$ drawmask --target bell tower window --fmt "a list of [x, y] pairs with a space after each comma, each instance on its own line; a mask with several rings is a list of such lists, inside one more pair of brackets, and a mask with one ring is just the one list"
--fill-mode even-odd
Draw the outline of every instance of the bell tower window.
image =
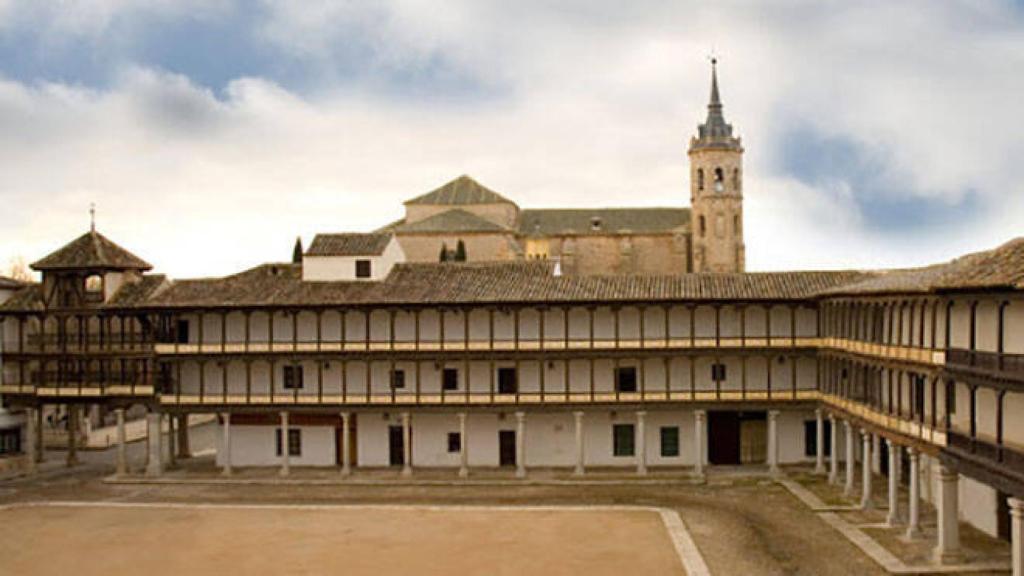
[[704, 191], [704, 173], [703, 169], [697, 169], [697, 187], [698, 191]]
[[724, 173], [721, 167], [715, 168], [714, 175], [714, 188], [716, 192], [724, 192]]
[[732, 183], [733, 189], [737, 192], [739, 192], [741, 188], [740, 183], [739, 169], [734, 167], [732, 177]]
[[698, 219], [699, 223], [699, 233], [700, 237], [704, 237], [706, 233], [706, 222], [705, 218], [702, 214]]

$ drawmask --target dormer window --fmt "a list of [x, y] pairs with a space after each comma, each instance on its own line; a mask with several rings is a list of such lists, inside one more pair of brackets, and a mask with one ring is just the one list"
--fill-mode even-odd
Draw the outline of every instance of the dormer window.
[[103, 290], [104, 286], [103, 277], [97, 274], [86, 276], [84, 285], [86, 300], [90, 302], [103, 302]]
[[371, 260], [367, 259], [359, 259], [355, 261], [355, 274], [356, 278], [365, 279], [371, 277]]
[[602, 219], [596, 216], [592, 217], [590, 222], [592, 231], [597, 231], [601, 230], [602, 226]]

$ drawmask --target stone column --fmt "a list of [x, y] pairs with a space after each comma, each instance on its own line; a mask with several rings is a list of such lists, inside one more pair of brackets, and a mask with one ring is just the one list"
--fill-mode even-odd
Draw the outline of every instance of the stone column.
[[909, 446], [908, 453], [910, 466], [909, 489], [908, 516], [908, 527], [906, 533], [907, 539], [913, 539], [920, 536], [920, 514], [919, 510], [920, 490], [920, 455], [917, 449]]
[[281, 467], [279, 473], [280, 476], [284, 477], [290, 474], [289, 432], [289, 413], [286, 411], [280, 411], [281, 442]]
[[525, 453], [525, 412], [516, 412], [515, 415], [517, 423], [516, 438], [516, 477], [523, 478], [526, 476]]
[[888, 450], [888, 490], [889, 508], [887, 518], [887, 524], [891, 527], [896, 526], [899, 522], [899, 484], [900, 446], [891, 440], [887, 439], [885, 440]]
[[958, 472], [940, 463], [938, 474], [939, 484], [939, 492], [936, 499], [937, 517], [937, 543], [933, 553], [936, 562], [944, 564], [957, 562], [962, 558], [960, 549], [958, 509]]
[[458, 413], [460, 440], [460, 461], [459, 476], [463, 478], [468, 477], [469, 473], [468, 462], [468, 449], [467, 426], [467, 414], [464, 412]]
[[852, 423], [848, 420], [844, 422], [846, 441], [846, 461], [845, 476], [844, 495], [848, 497], [853, 496], [854, 488], [855, 445]]
[[351, 449], [350, 445], [351, 441], [350, 434], [350, 412], [340, 412], [342, 423], [342, 447], [341, 445], [342, 463], [341, 474], [348, 477], [351, 473]]
[[696, 478], [703, 479], [705, 474], [704, 469], [704, 435], [706, 427], [706, 410], [694, 410], [694, 469], [693, 473]]
[[189, 414], [183, 414], [178, 416], [177, 429], [177, 455], [179, 459], [186, 459], [191, 457], [189, 427]]
[[646, 438], [646, 411], [636, 411], [636, 420], [637, 424], [635, 432], [635, 441], [637, 449], [637, 453], [636, 462], [638, 475], [647, 475]]
[[66, 467], [72, 467], [80, 463], [77, 454], [77, 450], [79, 426], [79, 418], [80, 410], [78, 406], [74, 405], [68, 405], [68, 418], [67, 431], [68, 435], [67, 442], [67, 448]]
[[862, 467], [862, 493], [860, 505], [860, 509], [867, 510], [873, 508], [872, 497], [872, 434], [863, 428], [861, 432], [863, 444]]
[[36, 408], [25, 408], [24, 444], [23, 451], [26, 456], [25, 460], [26, 464], [26, 472], [32, 474], [36, 472], [36, 450], [35, 443], [37, 435], [35, 428], [37, 423], [36, 414]]
[[411, 414], [408, 412], [403, 412], [401, 415], [403, 439], [403, 467], [400, 475], [408, 477], [412, 475], [412, 461]]
[[816, 420], [816, 451], [815, 474], [825, 474], [824, 455], [824, 421], [823, 412], [821, 408], [815, 410]]
[[1013, 576], [1024, 576], [1024, 500], [1011, 497], [1008, 501], [1011, 517], [1011, 544], [1012, 572]]
[[163, 464], [161, 456], [162, 452], [162, 432], [161, 428], [162, 414], [155, 411], [150, 411], [147, 415], [147, 437], [148, 455], [147, 460], [146, 475], [152, 477], [161, 476], [163, 471]]
[[584, 446], [583, 423], [584, 412], [580, 411], [573, 412], [575, 424], [576, 456], [576, 462], [574, 470], [574, 475], [581, 476], [585, 474], [585, 459]]
[[871, 471], [880, 474], [881, 472], [881, 444], [882, 440], [880, 436], [876, 434], [872, 434], [872, 459], [871, 457], [872, 464]]
[[767, 461], [770, 474], [777, 474], [780, 472], [778, 460], [778, 428], [777, 419], [780, 412], [776, 410], [769, 410], [768, 417]]
[[222, 445], [223, 452], [222, 465], [222, 474], [229, 477], [232, 473], [232, 461], [231, 438], [231, 413], [227, 412], [223, 414]]
[[45, 456], [44, 435], [44, 417], [45, 405], [41, 404], [36, 412], [36, 421], [35, 432], [36, 436], [35, 441], [35, 452], [34, 456], [36, 463], [40, 463], [44, 461]]
[[127, 472], [126, 441], [125, 420], [125, 408], [120, 407], [115, 410], [116, 418], [117, 433], [116, 476], [125, 476]]
[[830, 414], [829, 417], [831, 434], [830, 435], [830, 454], [829, 483], [834, 484], [838, 483], [838, 432], [837, 421], [834, 415]]

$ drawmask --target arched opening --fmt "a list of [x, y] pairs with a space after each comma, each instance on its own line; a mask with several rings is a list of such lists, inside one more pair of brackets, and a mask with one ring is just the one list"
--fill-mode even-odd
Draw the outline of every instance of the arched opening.
[[697, 169], [697, 187], [698, 191], [704, 191], [704, 173], [703, 169]]
[[724, 191], [724, 172], [722, 168], [716, 167], [714, 173], [714, 187], [716, 192], [720, 192]]
[[732, 183], [733, 189], [737, 192], [739, 192], [741, 188], [740, 181], [740, 176], [738, 168], [733, 168]]
[[698, 219], [699, 223], [699, 233], [700, 237], [704, 237], [706, 232], [706, 222], [705, 218], [702, 214]]
[[86, 277], [84, 283], [86, 300], [90, 302], [99, 302], [103, 301], [103, 277], [98, 274], [93, 274]]

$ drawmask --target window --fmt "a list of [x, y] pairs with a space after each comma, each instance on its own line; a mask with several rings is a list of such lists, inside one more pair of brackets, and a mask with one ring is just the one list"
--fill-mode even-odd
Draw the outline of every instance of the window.
[[660, 427], [660, 435], [661, 457], [676, 457], [680, 455], [679, 444], [679, 427]]
[[447, 435], [447, 443], [448, 453], [457, 453], [461, 451], [461, 434], [458, 432], [449, 432]]
[[704, 191], [704, 174], [703, 169], [697, 169], [697, 187], [699, 191]]
[[391, 387], [394, 389], [405, 389], [405, 371], [400, 369], [395, 370], [391, 371]]
[[716, 192], [724, 192], [724, 174], [722, 168], [718, 167], [720, 168], [715, 168], [714, 175], [714, 188]]
[[458, 389], [458, 370], [454, 368], [444, 368], [442, 375], [442, 386], [444, 391], [452, 391]]
[[734, 234], [739, 234], [740, 232], [740, 219], [739, 215], [734, 215], [733, 219], [734, 229]]
[[635, 452], [635, 447], [634, 424], [615, 424], [613, 427], [613, 455], [617, 457], [625, 457], [634, 456]]
[[[301, 429], [297, 429], [289, 428], [288, 433], [288, 456], [301, 456]], [[282, 456], [282, 431], [279, 427], [275, 432], [276, 448], [276, 456]]]
[[[817, 448], [817, 431], [816, 420], [806, 420], [804, 423], [805, 431], [805, 456], [810, 457], [815, 457]], [[825, 419], [823, 423], [824, 456], [829, 457], [831, 454], [831, 420]]]
[[740, 181], [739, 169], [734, 167], [732, 177], [732, 184], [735, 191], [739, 192], [741, 188]]
[[20, 430], [17, 428], [0, 430], [0, 455], [21, 453], [21, 439]]
[[516, 369], [512, 367], [503, 367], [497, 369], [498, 385], [498, 394], [513, 394], [517, 393], [517, 376]]
[[189, 320], [178, 320], [176, 323], [175, 338], [175, 342], [179, 344], [189, 344]]
[[299, 389], [303, 388], [303, 370], [302, 366], [292, 365], [287, 365], [283, 367], [283, 385], [284, 389]]
[[637, 392], [637, 372], [635, 367], [618, 367], [615, 371], [615, 388], [617, 392]]
[[360, 259], [355, 261], [355, 270], [356, 278], [371, 278], [371, 261], [367, 259]]
[[711, 365], [711, 379], [716, 382], [720, 382], [726, 380], [726, 375], [727, 373], [725, 364], [718, 363]]
[[706, 233], [706, 222], [705, 218], [702, 214], [698, 219], [699, 225], [699, 233], [700, 237], [704, 237]]

